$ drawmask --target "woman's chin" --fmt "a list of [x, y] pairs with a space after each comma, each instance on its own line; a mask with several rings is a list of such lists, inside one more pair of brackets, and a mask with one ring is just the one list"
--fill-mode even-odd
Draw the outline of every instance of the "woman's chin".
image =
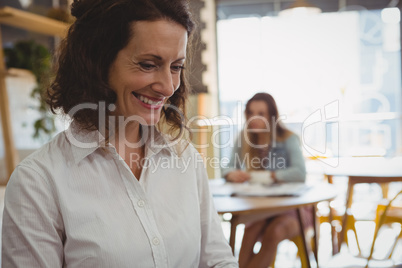
[[153, 126], [157, 124], [160, 120], [160, 116], [155, 116], [153, 117], [145, 117], [143, 118], [144, 120], [142, 124], [143, 125], [149, 126]]
[[131, 116], [134, 118], [137, 118], [138, 122], [142, 125], [151, 126], [158, 124], [158, 123], [160, 120], [161, 116], [161, 112], [159, 111], [152, 111], [154, 112], [144, 113], [139, 113], [135, 115]]

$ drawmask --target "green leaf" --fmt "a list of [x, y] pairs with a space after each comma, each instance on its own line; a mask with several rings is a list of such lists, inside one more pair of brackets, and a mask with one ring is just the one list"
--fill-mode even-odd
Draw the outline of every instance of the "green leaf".
[[34, 122], [34, 138], [39, 138], [44, 134], [49, 137], [56, 131], [54, 120], [55, 119], [54, 115], [48, 112], [49, 108], [45, 100], [44, 96], [46, 92], [46, 85], [44, 82], [50, 76], [51, 70], [51, 54], [46, 47], [32, 40], [20, 41], [14, 44], [14, 48], [7, 48], [3, 50], [5, 55], [7, 68], [18, 68], [30, 70], [34, 75], [37, 82], [37, 86], [32, 91], [30, 96], [35, 99], [39, 100], [39, 104], [36, 108], [40, 113], [42, 117]]

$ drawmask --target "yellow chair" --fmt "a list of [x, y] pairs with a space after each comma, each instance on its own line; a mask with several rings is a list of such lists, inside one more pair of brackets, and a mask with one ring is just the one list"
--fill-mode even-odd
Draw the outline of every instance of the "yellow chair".
[[[351, 229], [354, 235], [359, 255], [361, 254], [360, 246], [358, 240], [356, 228], [356, 221], [350, 209], [347, 204], [342, 204], [342, 206], [336, 205], [334, 201], [330, 202], [322, 202], [324, 203], [328, 203], [328, 207], [329, 211], [325, 213], [318, 205], [317, 217], [320, 224], [324, 222], [328, 222], [331, 227], [331, 231], [332, 245], [333, 255], [339, 252], [340, 248], [340, 241], [345, 241], [348, 247], [349, 247], [348, 231]], [[328, 183], [333, 184], [333, 175], [324, 175]], [[346, 226], [344, 231], [342, 233], [342, 223], [344, 219], [346, 213]], [[349, 199], [353, 195], [352, 190], [349, 194]], [[341, 234], [344, 236], [341, 239]]]
[[[387, 256], [388, 259], [390, 259], [398, 241], [398, 240], [402, 238], [402, 206], [390, 206], [383, 220], [383, 225], [388, 224], [397, 223], [401, 224], [401, 230], [398, 236], [395, 240]], [[387, 205], [383, 203], [380, 203], [377, 207], [376, 213], [376, 217], [375, 221], [377, 226], [381, 225], [380, 224], [381, 215], [383, 215]]]
[[[340, 234], [341, 234], [340, 230], [342, 227], [342, 223], [344, 212], [341, 212], [342, 209], [334, 206], [330, 203], [328, 206], [331, 211], [332, 215], [327, 211], [322, 210], [324, 209], [318, 209], [317, 216], [319, 224], [326, 222], [326, 223], [330, 223], [331, 227], [332, 240], [336, 239], [336, 243], [334, 240], [333, 242], [333, 254], [337, 253], [337, 249], [334, 247], [337, 247], [337, 240], [340, 241]], [[357, 236], [356, 225], [355, 226], [356, 221], [353, 215], [347, 210], [347, 216], [346, 229], [344, 234], [343, 242], [344, 240], [349, 247], [348, 231], [351, 230], [353, 231], [359, 254], [361, 253], [360, 247]], [[332, 220], [330, 218], [332, 216]]]
[[[367, 258], [361, 257], [356, 257], [352, 256], [346, 252], [347, 253], [341, 253], [332, 258], [330, 262], [325, 265], [323, 265], [320, 267], [332, 268], [351, 267], [356, 268], [363, 267], [368, 268], [372, 262], [375, 266], [373, 267], [384, 267], [382, 268], [391, 267], [395, 267], [391, 260], [385, 260], [388, 263], [382, 263], [382, 266], [378, 266], [378, 262], [383, 260], [376, 260], [372, 258], [376, 241], [377, 241], [378, 235], [380, 229], [383, 224], [391, 221], [392, 217], [392, 213], [388, 213], [393, 210], [390, 210], [393, 202], [398, 196], [402, 194], [401, 190], [394, 198], [389, 201], [387, 205], [381, 206], [378, 211], [378, 215], [376, 225], [374, 236], [369, 256]], [[377, 262], [377, 264], [374, 263]]]
[[[356, 244], [358, 251], [358, 255], [361, 255], [361, 250], [358, 239], [357, 235], [356, 226], [356, 220], [352, 213], [351, 208], [353, 196], [353, 189], [355, 184], [362, 183], [373, 183], [369, 179], [363, 180], [360, 178], [356, 180], [353, 176], [349, 176], [348, 185], [348, 190], [346, 196], [346, 204], [338, 205], [332, 205], [336, 203], [333, 200], [328, 206], [330, 212], [322, 212], [322, 209], [318, 206], [317, 216], [320, 224], [324, 222], [327, 222], [331, 224], [332, 245], [333, 249], [333, 255], [339, 252], [341, 245], [342, 240], [346, 243], [349, 248], [350, 244], [348, 235], [348, 231], [351, 230], [355, 238]], [[389, 183], [392, 179], [379, 184], [381, 188], [383, 197], [386, 198], [388, 194], [389, 187]], [[333, 179], [334, 175], [325, 175], [325, 179], [331, 184], [333, 184]], [[344, 230], [342, 230], [343, 223], [345, 226]], [[332, 220], [329, 218], [331, 213]]]
[[[291, 239], [290, 239], [296, 246], [298, 249], [298, 254], [297, 254], [300, 258], [301, 264], [301, 268], [310, 268], [310, 266], [308, 264], [307, 258], [310, 257], [303, 254], [304, 250], [304, 245], [302, 237], [302, 235], [298, 235]], [[306, 234], [310, 239], [309, 239], [311, 242], [311, 248], [314, 249], [316, 245], [315, 246], [314, 240], [312, 235], [309, 235], [312, 232], [307, 231]], [[273, 262], [270, 267], [275, 268], [275, 260], [274, 258]], [[308, 249], [307, 252], [308, 252], [312, 251]]]
[[[308, 265], [307, 258], [310, 256], [304, 256], [306, 255], [299, 252], [304, 252], [303, 249], [304, 245], [303, 243], [302, 236], [300, 235], [297, 236], [290, 240], [293, 242], [294, 242], [298, 249], [298, 254], [300, 258], [301, 263], [301, 267], [304, 268], [309, 268]], [[313, 240], [314, 239], [310, 240], [313, 241]], [[309, 252], [309, 250], [306, 251]], [[315, 246], [314, 244], [313, 246]]]

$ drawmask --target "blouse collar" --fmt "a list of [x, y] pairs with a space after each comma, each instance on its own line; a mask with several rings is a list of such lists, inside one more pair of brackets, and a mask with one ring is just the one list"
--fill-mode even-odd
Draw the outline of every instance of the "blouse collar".
[[[82, 129], [74, 122], [72, 122], [67, 130], [65, 130], [65, 135], [72, 146], [71, 146], [75, 164], [77, 164], [85, 158], [96, 151], [99, 148], [103, 147], [108, 148], [115, 148], [111, 143], [106, 144], [105, 137], [97, 130], [88, 130]], [[151, 157], [152, 155], [157, 154], [163, 150], [166, 150], [171, 153], [179, 155], [177, 149], [177, 145], [182, 143], [179, 141], [171, 141], [168, 135], [162, 133], [154, 126], [145, 126], [143, 129], [143, 136], [147, 152], [147, 157]]]

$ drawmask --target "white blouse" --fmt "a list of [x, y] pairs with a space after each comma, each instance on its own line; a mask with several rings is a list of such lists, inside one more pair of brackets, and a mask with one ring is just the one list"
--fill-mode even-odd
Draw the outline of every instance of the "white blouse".
[[206, 171], [201, 157], [191, 144], [180, 153], [180, 145], [170, 145], [167, 140], [151, 126], [145, 148], [145, 160], [140, 179], [136, 179], [128, 166], [112, 146], [101, 147], [102, 141], [99, 137], [99, 132], [79, 133], [72, 127], [61, 133], [49, 143], [22, 161], [14, 171], [6, 188], [2, 235], [2, 267], [114, 267], [118, 268], [129, 267], [239, 267], [225, 238], [209, 191]]

